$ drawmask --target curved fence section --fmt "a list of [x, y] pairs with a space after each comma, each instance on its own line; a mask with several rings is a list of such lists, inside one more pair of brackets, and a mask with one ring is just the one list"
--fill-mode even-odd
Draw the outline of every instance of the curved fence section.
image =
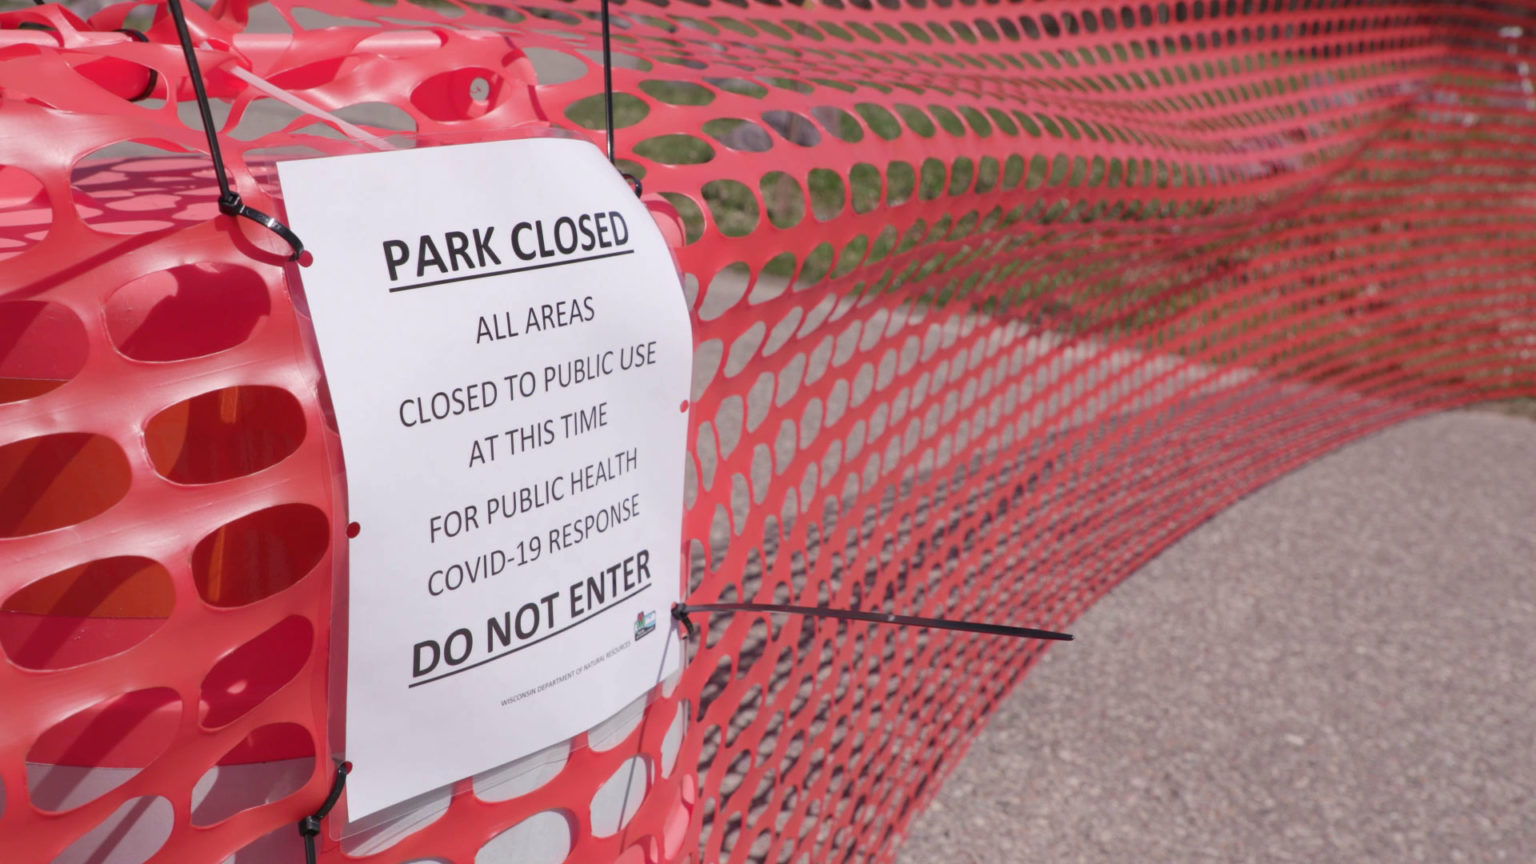
[[[1218, 0], [1166, 3], [631, 0], [614, 8], [617, 150], [672, 230], [694, 321], [695, 360], [684, 538], [692, 600], [837, 606], [1060, 629], [1145, 561], [1240, 496], [1343, 443], [1410, 416], [1487, 399], [1536, 398], [1535, 7], [1528, 4]], [[324, 800], [332, 776], [327, 686], [333, 595], [346, 571], [340, 451], [304, 309], [290, 294], [281, 241], [217, 214], [217, 193], [179, 48], [163, 7], [120, 3], [85, 18], [58, 4], [0, 11], [0, 670], [0, 857], [9, 862], [302, 861], [296, 823]], [[881, 862], [997, 702], [1040, 656], [1035, 643], [853, 623], [709, 615], [680, 678], [577, 740], [420, 799], [409, 819], [321, 847], [329, 862]], [[276, 211], [273, 163], [285, 158], [573, 130], [603, 142], [602, 70], [595, 2], [427, 0], [224, 0], [189, 12], [234, 181], [253, 207]]]

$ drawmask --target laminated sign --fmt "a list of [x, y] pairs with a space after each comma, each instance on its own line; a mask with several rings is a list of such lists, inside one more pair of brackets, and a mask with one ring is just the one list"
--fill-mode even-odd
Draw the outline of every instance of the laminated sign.
[[668, 611], [679, 595], [684, 460], [692, 343], [687, 308], [667, 245], [647, 211], [597, 149], [583, 140], [531, 139], [287, 162], [278, 166], [289, 221], [315, 256], [302, 276], [343, 444], [352, 532], [346, 611], [345, 754], [355, 767], [348, 782], [349, 818], [354, 821], [401, 801], [573, 737], [615, 713], [677, 669]]

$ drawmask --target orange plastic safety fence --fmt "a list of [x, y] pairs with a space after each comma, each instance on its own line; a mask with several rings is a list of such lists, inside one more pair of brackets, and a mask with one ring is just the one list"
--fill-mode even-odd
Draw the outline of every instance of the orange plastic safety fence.
[[[1164, 3], [631, 0], [614, 6], [620, 162], [682, 215], [679, 256], [695, 318], [696, 356], [685, 534], [693, 600], [823, 604], [1061, 628], [1142, 563], [1239, 496], [1353, 438], [1417, 413], [1489, 398], [1536, 397], [1535, 4], [1222, 0]], [[331, 777], [326, 684], [333, 578], [345, 572], [345, 522], [337, 444], [304, 314], [288, 295], [281, 242], [254, 225], [216, 216], [216, 191], [176, 39], [162, 7], [121, 3], [84, 18], [57, 4], [0, 11], [0, 651], [0, 861], [277, 862], [302, 860], [295, 823], [323, 800]], [[328, 862], [883, 861], [990, 710], [1039, 656], [1038, 644], [864, 625], [714, 614], [679, 681], [578, 741], [429, 796], [406, 824], [323, 845]], [[188, 7], [235, 183], [252, 206], [274, 212], [272, 163], [286, 156], [495, 138], [561, 125], [602, 133], [595, 1], [223, 0], [210, 11]]]

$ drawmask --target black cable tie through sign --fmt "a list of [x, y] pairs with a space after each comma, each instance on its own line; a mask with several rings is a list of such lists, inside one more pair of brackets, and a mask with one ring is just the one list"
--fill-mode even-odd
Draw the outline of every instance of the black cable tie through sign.
[[317, 838], [321, 831], [322, 822], [337, 803], [345, 787], [346, 778], [351, 769], [351, 763], [338, 760], [331, 788], [325, 800], [314, 814], [305, 817], [298, 823], [298, 830], [303, 839], [307, 864], [317, 864]]
[[921, 617], [855, 610], [773, 604], [741, 603], [711, 604], [691, 604], [677, 603], [672, 608], [672, 617], [684, 625], [690, 639], [697, 638], [698, 630], [690, 615], [694, 612], [749, 612], [778, 613], [914, 627], [951, 630], [1012, 637], [1058, 641], [1071, 641], [1075, 638], [1070, 634], [1038, 629], [963, 620]]
[[[611, 29], [609, 0], [601, 0], [600, 10], [604, 90], [605, 119], [607, 139], [607, 155], [612, 165], [617, 168], [615, 145], [614, 116], [614, 93], [612, 71]], [[621, 175], [628, 181], [636, 196], [641, 196], [643, 189], [641, 182], [638, 178], [626, 172], [620, 171]]]
[[239, 194], [231, 188], [228, 178], [212, 117], [211, 110], [202, 75], [180, 0], [167, 0], [187, 65], [220, 192], [218, 206], [221, 213], [234, 217], [250, 219], [274, 232], [293, 248], [289, 261], [298, 261], [305, 249], [300, 239], [291, 229], [278, 219], [246, 205]]

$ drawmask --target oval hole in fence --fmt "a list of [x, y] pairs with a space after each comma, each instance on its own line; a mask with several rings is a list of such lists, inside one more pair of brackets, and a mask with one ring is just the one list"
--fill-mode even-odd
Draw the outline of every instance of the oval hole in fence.
[[677, 211], [683, 223], [684, 233], [684, 245], [689, 245], [699, 240], [703, 235], [705, 227], [705, 222], [702, 209], [693, 199], [679, 193], [663, 192], [661, 194]]
[[983, 156], [978, 164], [976, 185], [974, 191], [978, 194], [985, 194], [995, 189], [1000, 175], [1000, 166], [996, 159], [990, 156]]
[[[70, 309], [55, 303], [27, 300], [0, 303], [0, 404], [20, 401], [50, 392], [73, 379], [84, 367], [89, 348], [86, 332], [79, 318]], [[0, 245], [0, 258], [4, 247]]]
[[310, 656], [314, 629], [306, 618], [294, 615], [285, 619], [221, 658], [205, 676], [200, 689], [200, 724], [206, 728], [218, 728], [238, 719], [263, 702], [292, 679]]
[[174, 823], [174, 810], [168, 799], [157, 796], [146, 796], [127, 800], [102, 822], [68, 846], [51, 864], [143, 864], [158, 852], [170, 836]]
[[812, 108], [810, 113], [832, 136], [840, 140], [852, 143], [860, 142], [864, 136], [864, 130], [858, 119], [843, 109], [831, 106], [818, 106]]
[[970, 188], [975, 172], [974, 162], [966, 157], [961, 157], [952, 162], [947, 193], [951, 196], [956, 196], [966, 193]]
[[[600, 93], [577, 100], [566, 107], [564, 114], [568, 120], [586, 129], [602, 130], [607, 127], [605, 95]], [[630, 94], [617, 93], [613, 94], [614, 128], [619, 129], [630, 127], [642, 121], [650, 111], [648, 103]]]
[[846, 205], [847, 197], [845, 181], [841, 175], [829, 169], [815, 168], [809, 172], [808, 183], [813, 214], [818, 221], [828, 221], [842, 213]]
[[167, 568], [147, 558], [125, 556], [96, 560], [44, 577], [13, 593], [0, 607], [0, 647], [12, 662], [25, 668], [41, 670], [66, 668], [92, 662], [121, 652], [143, 641], [159, 629], [170, 615], [174, 604], [174, 591]]
[[[269, 82], [276, 87], [288, 90], [305, 90], [326, 85], [335, 81], [345, 73], [350, 73], [359, 62], [350, 57], [341, 56], [329, 58], [299, 65], [277, 71], [271, 75]], [[364, 51], [382, 50], [385, 46], [379, 43], [370, 44], [376, 37], [370, 36], [358, 43], [355, 50]]]
[[876, 166], [861, 162], [852, 166], [849, 176], [851, 189], [851, 203], [853, 211], [861, 214], [871, 212], [878, 207], [882, 195], [883, 179], [880, 171]]
[[[567, 83], [580, 79], [586, 75], [589, 67], [579, 58], [570, 54], [542, 47], [528, 46], [523, 48], [524, 53], [533, 65], [539, 86], [549, 86]], [[641, 89], [645, 90], [645, 84], [641, 83]]]
[[96, 704], [70, 716], [52, 726], [38, 737], [26, 756], [28, 795], [33, 804], [43, 811], [61, 812], [80, 807], [125, 783], [165, 752], [175, 737], [180, 722], [181, 700], [175, 691], [166, 687], [131, 692]]
[[272, 312], [267, 286], [253, 270], [235, 265], [205, 263], [175, 267], [142, 276], [122, 286], [107, 300], [104, 310], [109, 337], [119, 352], [132, 359], [146, 361], [174, 361], [213, 354], [244, 342], [262, 319]]
[[0, 165], [0, 262], [28, 251], [44, 239], [52, 224], [52, 210], [43, 184], [31, 173], [14, 166]]
[[1007, 114], [998, 108], [988, 108], [987, 112], [993, 123], [1002, 133], [1010, 137], [1016, 137], [1019, 133], [1019, 128]]
[[803, 219], [805, 212], [805, 196], [798, 180], [790, 174], [779, 171], [770, 171], [760, 179], [760, 188], [764, 204], [770, 223], [776, 228], [792, 228]]
[[478, 850], [474, 859], [474, 864], [559, 864], [570, 854], [573, 843], [573, 831], [570, 819], [563, 812], [550, 810], [536, 814], [493, 837]]
[[723, 179], [710, 181], [703, 186], [702, 193], [717, 228], [728, 237], [741, 237], [750, 234], [757, 226], [759, 219], [759, 202], [752, 190], [743, 183], [733, 180]]
[[821, 131], [809, 118], [799, 113], [783, 110], [770, 110], [762, 113], [761, 117], [765, 123], [789, 142], [804, 147], [815, 146], [821, 142]]
[[[403, 132], [408, 133], [417, 131], [418, 125], [414, 117], [400, 107], [386, 102], [371, 101], [358, 103], [339, 108], [332, 112], [338, 118], [352, 124], [385, 132]], [[490, 79], [476, 78], [470, 80], [469, 89], [471, 98], [490, 99], [493, 92]]]
[[193, 575], [199, 594], [205, 602], [216, 607], [235, 607], [255, 602], [277, 593], [296, 583], [318, 564], [328, 547], [329, 530], [326, 515], [314, 506], [288, 503], [249, 514], [220, 527], [199, 541], [193, 552]]
[[935, 104], [928, 106], [928, 110], [937, 121], [940, 127], [951, 136], [960, 137], [966, 134], [965, 126], [957, 115], [947, 107]]
[[314, 771], [315, 749], [310, 733], [297, 723], [262, 725], [229, 751], [199, 779], [192, 791], [191, 823], [200, 827], [216, 824], [239, 812], [279, 801], [302, 788]]
[[673, 105], [700, 106], [710, 104], [715, 98], [714, 92], [699, 84], [680, 80], [653, 79], [640, 82], [639, 89], [647, 95], [661, 102]]
[[84, 53], [68, 52], [62, 55], [76, 74], [122, 99], [132, 101], [147, 98], [155, 88], [164, 93], [164, 87], [160, 86], [155, 72], [149, 68], [121, 58]]
[[463, 121], [483, 116], [496, 106], [506, 88], [501, 75], [489, 68], [467, 67], [437, 74], [423, 81], [411, 91], [410, 103], [431, 119], [441, 122]]
[[926, 201], [936, 200], [943, 195], [947, 180], [948, 172], [944, 162], [931, 157], [924, 159], [920, 169], [920, 185], [918, 191], [919, 199]]
[[706, 142], [692, 135], [680, 134], [668, 134], [647, 138], [634, 145], [634, 153], [642, 157], [664, 164], [673, 165], [700, 164], [708, 162], [715, 157], [714, 149]]
[[229, 388], [205, 393], [174, 405], [158, 413], [145, 427], [145, 442], [155, 471], [173, 482], [188, 484], [211, 483], [251, 474], [282, 461], [296, 450], [305, 436], [305, 421], [299, 401], [285, 390], [276, 387], [250, 386]]
[[900, 136], [902, 131], [901, 123], [885, 107], [870, 103], [860, 103], [855, 105], [855, 109], [874, 133], [881, 138], [888, 141], [893, 140]]
[[895, 108], [905, 124], [909, 128], [921, 137], [928, 138], [933, 137], [936, 132], [936, 128], [932, 120], [919, 108], [906, 104], [897, 104]]
[[178, 153], [147, 142], [123, 141], [102, 147], [80, 159], [71, 168], [70, 178], [75, 208], [82, 221], [95, 230], [114, 235], [137, 235], [174, 228], [180, 224], [203, 221], [217, 216], [218, 185], [210, 163], [206, 155]]
[[688, 700], [680, 700], [674, 711], [674, 715], [660, 746], [660, 767], [663, 776], [670, 776], [675, 765], [688, 724], [689, 704]]
[[723, 146], [734, 151], [757, 153], [765, 152], [773, 148], [773, 141], [768, 132], [755, 122], [740, 118], [726, 117], [713, 119], [704, 123], [702, 127], [703, 131]]
[[972, 132], [983, 138], [989, 137], [993, 131], [991, 123], [983, 113], [970, 106], [961, 106], [957, 109], [960, 116]]
[[887, 171], [886, 204], [890, 207], [898, 206], [910, 200], [916, 188], [916, 171], [910, 163], [899, 161], [894, 161], [888, 164]]
[[104, 512], [126, 496], [131, 480], [130, 468], [124, 453], [112, 439], [88, 433], [62, 433], [23, 440], [0, 447], [0, 500], [0, 537], [20, 537], [80, 523]]
[[[703, 80], [710, 85], [726, 92], [758, 99], [764, 98], [768, 92], [767, 88], [753, 81], [738, 77], [726, 78], [707, 77]], [[720, 19], [723, 23], [730, 19]]]
[[628, 759], [600, 786], [594, 795], [590, 806], [591, 829], [594, 836], [601, 837], [611, 836], [627, 825], [637, 812], [650, 786], [649, 763], [644, 757], [636, 756]]

